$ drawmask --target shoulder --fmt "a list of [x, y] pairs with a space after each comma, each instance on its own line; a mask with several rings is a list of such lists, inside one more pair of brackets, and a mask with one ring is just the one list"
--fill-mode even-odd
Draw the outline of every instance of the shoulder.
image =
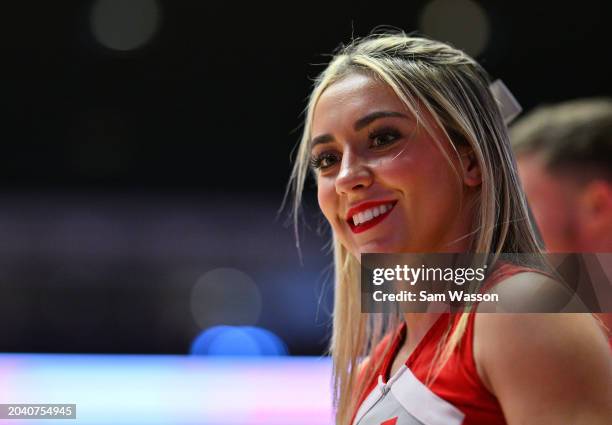
[[[612, 395], [612, 359], [607, 341], [592, 315], [573, 313], [539, 314], [477, 313], [475, 318], [474, 339], [474, 359], [484, 384], [498, 397], [509, 423], [521, 423], [537, 418], [541, 421], [555, 421], [563, 415], [576, 418], [575, 423], [600, 423], [600, 419], [610, 414]], [[515, 280], [535, 278], [542, 279], [538, 276], [512, 276]]]
[[571, 291], [563, 284], [544, 273], [529, 269], [521, 269], [517, 267], [517, 272], [503, 277], [486, 291], [491, 294], [497, 294], [499, 301], [492, 304], [480, 304], [477, 311], [485, 313], [490, 312], [556, 312], [561, 310], [570, 302], [576, 302]]
[[478, 360], [482, 361], [484, 366], [509, 362], [516, 365], [534, 366], [541, 362], [543, 367], [554, 367], [556, 362], [579, 358], [585, 360], [600, 360], [599, 365], [609, 367], [611, 359], [607, 340], [593, 315], [586, 313], [477, 313], [475, 319], [474, 338], [475, 348], [478, 348]]

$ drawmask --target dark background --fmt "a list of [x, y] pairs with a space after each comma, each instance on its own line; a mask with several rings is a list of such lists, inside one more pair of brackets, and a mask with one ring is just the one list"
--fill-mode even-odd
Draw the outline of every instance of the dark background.
[[[330, 289], [325, 290], [331, 257], [325, 254], [326, 232], [316, 233], [320, 219], [311, 187], [306, 198], [306, 223], [303, 234], [303, 265], [299, 261], [292, 230], [284, 225], [286, 214], [277, 217], [290, 169], [290, 151], [299, 138], [303, 110], [313, 79], [339, 43], [364, 35], [381, 24], [424, 33], [464, 48], [445, 23], [440, 33], [424, 28], [422, 15], [430, 1], [271, 4], [191, 1], [157, 1], [158, 25], [151, 38], [139, 47], [121, 51], [104, 45], [92, 30], [96, 1], [5, 2], [0, 23], [1, 69], [0, 250], [0, 352], [185, 353], [203, 326], [193, 318], [193, 285], [208, 272], [219, 268], [237, 270], [249, 275], [260, 292], [259, 313], [254, 318], [236, 319], [234, 324], [253, 324], [272, 330], [286, 342], [291, 354], [323, 354], [329, 330]], [[489, 23], [486, 47], [475, 56], [494, 78], [502, 78], [527, 111], [538, 104], [579, 97], [610, 95], [610, 2], [587, 0], [579, 2], [478, 2]], [[460, 13], [449, 13], [457, 34], [468, 34], [475, 29]], [[120, 39], [122, 23], [118, 21], [114, 35]], [[128, 17], [140, 15], [124, 5]], [[209, 325], [228, 322], [211, 317]], [[242, 305], [228, 302], [229, 310]]]

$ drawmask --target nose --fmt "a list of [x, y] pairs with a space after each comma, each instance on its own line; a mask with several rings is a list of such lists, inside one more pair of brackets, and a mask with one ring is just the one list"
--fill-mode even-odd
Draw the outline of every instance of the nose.
[[369, 187], [372, 183], [373, 179], [373, 175], [372, 171], [360, 157], [349, 151], [344, 153], [341, 160], [340, 169], [335, 182], [336, 192], [339, 194], [346, 194]]

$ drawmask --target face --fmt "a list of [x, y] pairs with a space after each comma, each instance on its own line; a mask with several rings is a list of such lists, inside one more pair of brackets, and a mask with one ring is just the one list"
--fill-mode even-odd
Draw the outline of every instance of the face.
[[552, 252], [573, 252], [580, 249], [579, 245], [576, 213], [576, 191], [574, 186], [564, 179], [554, 176], [546, 170], [544, 161], [537, 154], [525, 154], [518, 157], [517, 161], [519, 174], [532, 211], [548, 250]]
[[[472, 178], [466, 185], [452, 167], [460, 173], [465, 164], [459, 159], [430, 116], [423, 117], [435, 130], [433, 136], [428, 134], [423, 127], [417, 127], [415, 119], [407, 108], [387, 85], [365, 75], [351, 74], [328, 87], [320, 97], [314, 110], [311, 134], [311, 159], [317, 175], [319, 205], [339, 241], [358, 259], [360, 253], [439, 252], [463, 252], [469, 247], [469, 240], [464, 236], [470, 232], [473, 213], [469, 208], [479, 183], [479, 170], [472, 165], [467, 178]], [[452, 166], [445, 156], [445, 151], [452, 161]], [[440, 146], [433, 138], [441, 141]]]

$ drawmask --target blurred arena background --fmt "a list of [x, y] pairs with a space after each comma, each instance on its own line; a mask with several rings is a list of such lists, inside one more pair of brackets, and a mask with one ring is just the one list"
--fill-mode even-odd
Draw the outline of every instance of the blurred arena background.
[[[339, 44], [385, 24], [450, 42], [474, 55], [495, 78], [502, 78], [524, 108], [579, 97], [612, 95], [610, 80], [610, 3], [591, 0], [574, 3], [521, 1], [501, 2], [435, 0], [375, 4], [368, 2], [271, 4], [156, 0], [85, 0], [56, 2], [6, 2], [1, 30], [2, 144], [0, 163], [0, 336], [1, 402], [72, 402], [80, 396], [80, 423], [330, 423], [330, 364], [323, 358], [328, 341], [332, 298], [328, 233], [317, 210], [313, 183], [308, 189], [300, 238], [301, 261], [286, 211], [278, 214], [290, 168], [290, 152], [299, 138], [303, 108], [313, 79]], [[215, 415], [214, 380], [230, 398], [236, 381], [251, 372], [260, 378], [245, 381], [243, 394], [221, 405], [231, 413]], [[182, 416], [160, 407], [171, 383], [182, 388]], [[113, 401], [140, 400], [125, 416], [111, 415]], [[294, 405], [280, 395], [288, 391], [314, 402]], [[140, 386], [142, 375], [162, 377]], [[56, 385], [36, 386], [43, 379], [55, 378]], [[146, 407], [160, 414], [147, 417]]]

